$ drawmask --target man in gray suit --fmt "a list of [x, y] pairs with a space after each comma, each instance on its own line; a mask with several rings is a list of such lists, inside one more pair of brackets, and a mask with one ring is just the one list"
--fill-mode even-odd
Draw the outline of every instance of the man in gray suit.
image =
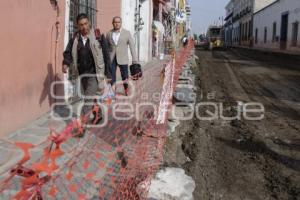
[[107, 38], [109, 46], [110, 55], [111, 61], [111, 70], [112, 80], [111, 82], [113, 90], [115, 91], [116, 75], [117, 66], [119, 66], [124, 87], [125, 93], [125, 95], [128, 95], [128, 66], [129, 62], [128, 53], [128, 45], [129, 47], [131, 52], [132, 58], [132, 63], [135, 63], [134, 64], [138, 62], [136, 53], [135, 49], [135, 45], [132, 37], [129, 31], [122, 28], [122, 21], [121, 17], [117, 17], [119, 16], [113, 18], [113, 29], [107, 34]]

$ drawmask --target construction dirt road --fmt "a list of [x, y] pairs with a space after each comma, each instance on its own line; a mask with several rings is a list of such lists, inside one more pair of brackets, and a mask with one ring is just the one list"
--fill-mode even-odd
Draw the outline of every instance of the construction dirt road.
[[[224, 51], [208, 51], [197, 49], [196, 54], [199, 58], [197, 68], [193, 70], [197, 77], [197, 89], [198, 118], [195, 114], [194, 120], [182, 124], [187, 130], [183, 140], [182, 148], [186, 156], [191, 160], [183, 165], [188, 175], [192, 176], [196, 183], [196, 189], [194, 193], [195, 200], [221, 199], [238, 200], [300, 199], [300, 61], [297, 57], [256, 52], [247, 50], [235, 49]], [[253, 117], [264, 116], [263, 120], [250, 120], [243, 116], [247, 103], [255, 103], [264, 107], [265, 111], [248, 115]], [[217, 112], [218, 117], [212, 120], [203, 119], [199, 117], [208, 117]], [[220, 118], [220, 114], [227, 117], [240, 116], [242, 120]]]

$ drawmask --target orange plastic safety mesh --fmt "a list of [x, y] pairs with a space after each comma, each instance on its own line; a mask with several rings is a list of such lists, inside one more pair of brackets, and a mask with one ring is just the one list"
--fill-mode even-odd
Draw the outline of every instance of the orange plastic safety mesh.
[[[22, 200], [33, 199], [102, 199], [125, 200], [146, 199], [152, 177], [162, 165], [163, 153], [167, 130], [167, 122], [166, 118], [167, 112], [164, 108], [170, 106], [172, 95], [183, 66], [188, 57], [193, 44], [191, 44], [177, 53], [174, 59], [170, 58], [167, 63], [151, 66], [143, 70], [143, 78], [134, 82], [135, 97], [128, 99], [119, 99], [110, 105], [107, 111], [108, 121], [106, 126], [99, 128], [90, 128], [84, 138], [75, 138], [76, 133], [80, 134], [80, 124], [78, 120], [70, 121], [62, 131], [52, 135], [45, 141], [38, 145], [19, 142], [14, 144], [16, 148], [21, 148], [24, 154], [23, 158], [6, 173], [0, 180], [0, 192], [5, 198]], [[117, 120], [113, 117], [112, 108], [116, 102], [124, 102], [133, 105], [151, 102], [156, 108], [145, 105], [139, 111], [140, 119], [132, 118], [125, 120]], [[121, 111], [118, 115], [125, 117], [130, 114]], [[158, 122], [157, 115], [165, 116]], [[43, 152], [34, 151], [38, 148], [44, 148]], [[52, 133], [56, 131], [51, 129]]]

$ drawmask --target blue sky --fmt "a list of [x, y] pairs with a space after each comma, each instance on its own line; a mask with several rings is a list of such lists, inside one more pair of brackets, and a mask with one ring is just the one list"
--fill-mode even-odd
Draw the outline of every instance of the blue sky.
[[218, 22], [219, 17], [224, 17], [225, 19], [225, 7], [229, 0], [189, 0], [191, 6], [192, 20], [192, 25], [193, 33], [199, 34], [202, 33], [206, 33], [207, 27], [215, 22]]

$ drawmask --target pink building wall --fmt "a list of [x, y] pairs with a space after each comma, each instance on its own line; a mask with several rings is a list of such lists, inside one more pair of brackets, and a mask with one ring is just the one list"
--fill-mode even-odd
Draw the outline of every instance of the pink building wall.
[[[65, 1], [59, 1], [60, 15], [58, 18], [60, 34], [56, 49], [56, 29], [55, 24], [57, 20], [57, 14], [51, 5], [49, 1], [41, 1], [31, 0], [21, 1], [0, 1], [0, 7], [1, 9], [0, 16], [5, 22], [2, 26], [0, 33], [1, 48], [0, 87], [0, 137], [1, 137], [24, 126], [29, 122], [35, 119], [50, 110], [51, 101], [50, 94], [50, 85], [53, 80], [62, 80], [61, 65], [63, 48], [64, 26], [64, 19]], [[60, 94], [63, 88], [58, 88]], [[55, 51], [56, 50], [57, 57], [55, 60]]]
[[[33, 0], [27, 0], [25, 1], [0, 1], [0, 17], [7, 22], [0, 33], [1, 48], [0, 87], [0, 138], [7, 134], [23, 127], [30, 122], [49, 111], [54, 100], [51, 98], [50, 91], [51, 83], [56, 80], [58, 81], [63, 80], [63, 75], [61, 71], [62, 55], [64, 48], [65, 20], [65, 11], [66, 1], [58, 1], [59, 11], [59, 17], [50, 3], [50, 0], [39, 1]], [[112, 18], [117, 15], [121, 15], [121, 0], [97, 0], [97, 26], [103, 33], [107, 33], [112, 27]], [[61, 86], [56, 88], [57, 95], [63, 95], [63, 87]], [[57, 20], [59, 22], [57, 30], [56, 25]], [[56, 44], [57, 32], [58, 34], [58, 40]]]
[[115, 16], [121, 16], [121, 6], [122, 0], [97, 0], [97, 7], [98, 11], [97, 16], [97, 25], [101, 30], [103, 33], [107, 33], [108, 31], [112, 29], [112, 18]]

